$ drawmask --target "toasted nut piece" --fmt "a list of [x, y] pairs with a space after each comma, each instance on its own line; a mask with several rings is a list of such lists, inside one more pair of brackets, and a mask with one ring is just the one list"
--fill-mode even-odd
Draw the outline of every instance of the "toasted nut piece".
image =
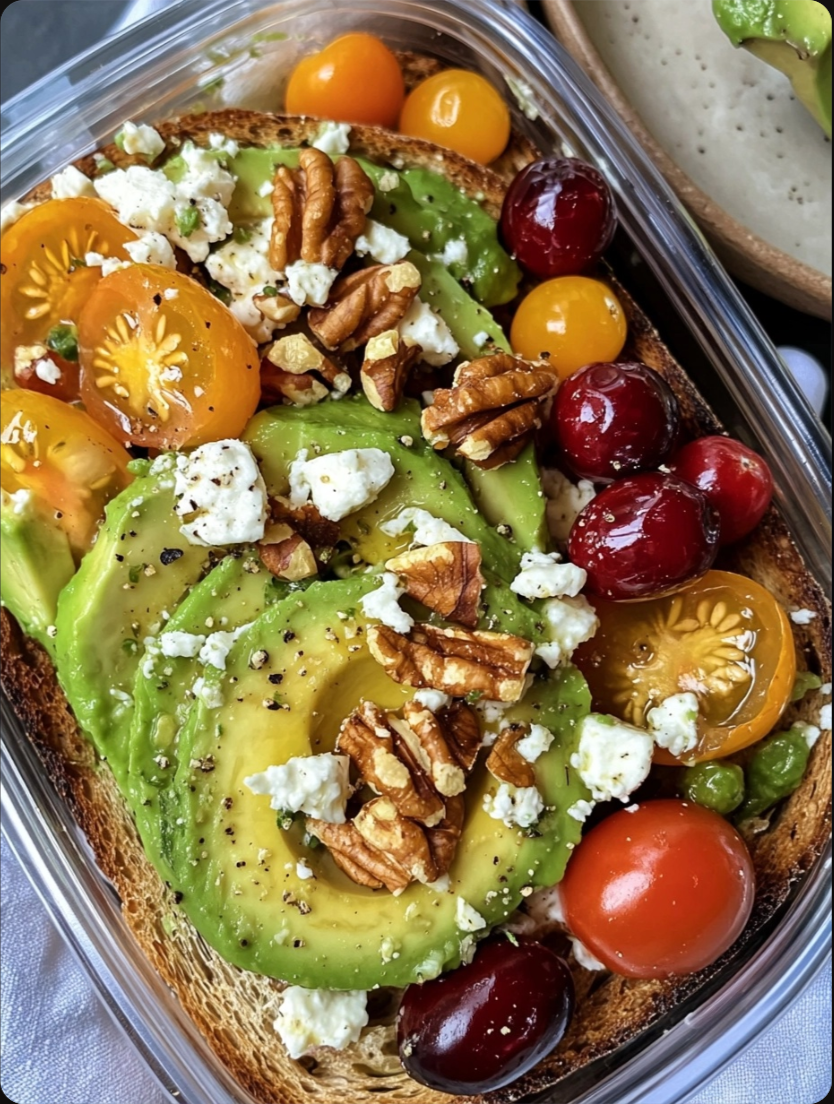
[[491, 750], [486, 762], [487, 769], [499, 780], [518, 787], [532, 787], [536, 785], [536, 778], [533, 765], [516, 750], [516, 743], [525, 736], [527, 729], [525, 725], [510, 725], [502, 730]]
[[451, 866], [462, 831], [465, 814], [465, 800], [462, 793], [448, 799], [446, 803], [446, 816], [436, 827], [425, 829], [429, 846], [437, 871], [438, 878], [447, 872]]
[[421, 283], [420, 272], [411, 262], [402, 261], [392, 265], [379, 265], [357, 271], [336, 281], [332, 288], [327, 306], [311, 309], [308, 314], [308, 323], [313, 332], [327, 349], [345, 352], [355, 349], [381, 334], [397, 327], [417, 293]]
[[371, 702], [363, 702], [342, 724], [337, 743], [339, 750], [347, 753], [355, 763], [360, 774], [378, 793], [388, 796], [402, 815], [429, 824], [437, 824], [444, 816], [444, 804], [429, 780], [427, 771], [400, 731], [395, 729], [388, 715]]
[[464, 772], [446, 739], [440, 720], [429, 710], [413, 700], [404, 704], [403, 711], [406, 724], [415, 735], [428, 763], [428, 773], [436, 789], [444, 798], [454, 796], [463, 792], [466, 784]]
[[371, 181], [353, 158], [343, 157], [335, 164], [320, 150], [311, 148], [300, 151], [298, 170], [279, 165], [275, 175], [272, 197], [274, 219], [269, 252], [270, 263], [276, 271], [283, 272], [288, 265], [300, 260], [310, 263], [320, 263], [340, 270], [353, 251], [356, 239], [365, 230], [366, 216], [373, 202], [374, 190]]
[[438, 712], [437, 716], [441, 724], [445, 738], [458, 763], [467, 774], [473, 768], [482, 744], [482, 734], [477, 716], [473, 709], [464, 702], [457, 699]]
[[406, 552], [387, 561], [386, 568], [400, 576], [407, 594], [448, 620], [473, 628], [477, 626], [480, 595], [485, 583], [480, 567], [481, 554], [479, 545], [473, 542], [441, 542]]
[[318, 566], [310, 545], [297, 533], [277, 543], [259, 543], [258, 548], [259, 555], [265, 567], [276, 577], [290, 581], [296, 581], [317, 574]]
[[[275, 498], [270, 500], [271, 525], [281, 523], [290, 527], [291, 531], [299, 533], [313, 549], [331, 548], [339, 541], [340, 531], [338, 523], [325, 519], [311, 502], [298, 507], [292, 507], [287, 499]], [[264, 543], [271, 543], [265, 534]], [[267, 532], [271, 532], [268, 526]]]
[[329, 389], [312, 375], [295, 375], [272, 366], [267, 367], [266, 362], [262, 362], [261, 371], [261, 386], [262, 396], [269, 402], [285, 401], [298, 406], [313, 405], [327, 398], [330, 393]]
[[281, 396], [299, 405], [307, 405], [320, 401], [329, 394], [328, 386], [338, 393], [345, 394], [351, 387], [350, 375], [338, 367], [315, 346], [304, 333], [295, 333], [279, 339], [273, 343], [266, 353], [266, 363], [262, 363], [261, 373], [262, 389], [276, 391]]
[[533, 643], [510, 634], [460, 629], [443, 629], [422, 623], [405, 636], [383, 625], [368, 628], [367, 639], [370, 652], [395, 682], [420, 688], [434, 688], [459, 698], [478, 690], [491, 701], [516, 702], [524, 692], [525, 676], [534, 652]]
[[409, 372], [423, 351], [419, 345], [405, 345], [396, 329], [390, 329], [372, 338], [366, 345], [360, 377], [364, 392], [372, 406], [381, 411], [389, 412], [395, 410], [403, 396]]
[[260, 294], [253, 297], [253, 303], [267, 319], [274, 322], [280, 327], [285, 326], [299, 317], [302, 308], [280, 292], [275, 295]]
[[385, 887], [397, 897], [413, 879], [403, 868], [366, 842], [353, 824], [335, 824], [308, 817], [306, 821], [306, 830], [327, 847], [337, 865], [356, 883], [373, 889]]
[[352, 822], [364, 840], [391, 861], [400, 865], [413, 879], [424, 883], [434, 881], [438, 875], [425, 832], [411, 820], [401, 815], [393, 801], [387, 797], [379, 797], [367, 802], [360, 810]]
[[558, 379], [550, 370], [504, 353], [497, 353], [461, 365], [456, 373], [453, 388], [435, 390], [433, 404], [424, 410], [422, 416], [423, 433], [435, 449], [443, 449], [452, 444], [461, 455], [481, 465], [495, 467], [518, 454], [541, 423], [545, 400], [556, 391]]

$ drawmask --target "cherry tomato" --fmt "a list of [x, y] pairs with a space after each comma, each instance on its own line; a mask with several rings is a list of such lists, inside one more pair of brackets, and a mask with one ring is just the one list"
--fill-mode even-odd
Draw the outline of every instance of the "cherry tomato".
[[544, 282], [532, 290], [521, 302], [513, 320], [511, 330], [511, 344], [514, 352], [528, 360], [545, 357], [553, 371], [564, 379], [589, 363], [614, 361], [622, 350], [627, 335], [627, 323], [622, 307], [614, 293], [602, 282], [582, 276], [565, 276]]
[[67, 536], [77, 561], [89, 549], [107, 502], [131, 481], [126, 467], [131, 457], [118, 442], [86, 413], [53, 397], [20, 389], [3, 393], [0, 441], [0, 467], [3, 491], [12, 494], [21, 490], [31, 492], [40, 508], [50, 510]]
[[5, 379], [12, 373], [15, 347], [44, 344], [51, 329], [61, 323], [77, 323], [82, 308], [101, 277], [101, 266], [86, 266], [84, 259], [88, 252], [130, 261], [123, 243], [136, 240], [136, 234], [120, 223], [102, 200], [80, 197], [63, 200], [50, 200], [27, 212], [3, 234], [0, 249], [0, 355]]
[[691, 973], [712, 963], [734, 943], [750, 917], [755, 891], [755, 876], [751, 856], [737, 831], [717, 813], [679, 800], [657, 800], [641, 803], [635, 811], [621, 810], [606, 818], [585, 835], [571, 857], [560, 889], [567, 925], [593, 955], [613, 972], [635, 978], [658, 978]]
[[399, 128], [404, 134], [422, 138], [455, 151], [481, 164], [488, 164], [504, 151], [510, 136], [510, 115], [506, 104], [493, 85], [480, 75], [466, 70], [450, 69], [435, 74], [414, 88], [405, 101], [400, 117]]
[[137, 264], [111, 274], [97, 285], [81, 315], [79, 330], [82, 398], [91, 415], [121, 439], [151, 448], [179, 448], [239, 435], [256, 408], [260, 394], [257, 348], [238, 321], [216, 298], [190, 278], [156, 265]]
[[572, 526], [568, 543], [570, 560], [588, 572], [588, 589], [597, 595], [620, 601], [658, 597], [680, 588], [708, 570], [714, 561], [718, 550], [718, 519], [701, 491], [674, 476], [657, 473], [645, 473], [622, 479], [608, 486], [586, 505]]
[[763, 458], [737, 440], [722, 436], [708, 436], [694, 440], [683, 447], [669, 463], [670, 469], [682, 479], [696, 486], [704, 493], [719, 516], [721, 527], [720, 538], [722, 545], [732, 543], [747, 535], [760, 521], [767, 509], [773, 493], [773, 479], [769, 468]]
[[48, 395], [66, 402], [76, 401], [79, 396], [79, 367], [77, 362], [68, 361], [47, 349], [42, 357], [39, 357], [23, 366], [15, 364], [14, 379], [19, 387]]
[[562, 384], [558, 391], [552, 408], [551, 423], [567, 462], [576, 475], [597, 482], [607, 482], [659, 464], [665, 459], [674, 444], [679, 424], [678, 403], [670, 387], [659, 374], [641, 363], [613, 364], [598, 363], [586, 366]]
[[500, 227], [504, 243], [526, 269], [541, 280], [580, 273], [596, 262], [612, 240], [617, 223], [616, 212], [610, 190], [600, 173], [590, 165], [573, 158], [552, 158], [534, 162], [526, 166], [513, 180], [503, 202]]
[[286, 95], [286, 109], [289, 114], [311, 115], [343, 122], [395, 127], [405, 95], [404, 83], [399, 63], [393, 53], [375, 36], [363, 33], [352, 33], [337, 38], [318, 53], [301, 60], [290, 77]]
[[406, 989], [398, 1016], [398, 1040], [400, 1056], [407, 1073], [421, 1083], [444, 1092], [463, 1094], [486, 1092], [500, 1088], [524, 1074], [559, 1042], [570, 1020], [574, 1001], [573, 983], [566, 963], [541, 943], [523, 942], [517, 947], [501, 937], [481, 944], [472, 963], [435, 979]]
[[[672, 695], [691, 690], [699, 700], [699, 745], [685, 756], [687, 762], [725, 757], [761, 739], [770, 732], [789, 703], [796, 675], [796, 656], [790, 624], [783, 608], [767, 590], [749, 578], [725, 571], [712, 571], [675, 595], [638, 603], [622, 603], [593, 599], [600, 626], [592, 640], [580, 646], [572, 659], [588, 680], [595, 709], [612, 714], [639, 726], [645, 726], [647, 712]], [[658, 748], [655, 761], [671, 764], [679, 762], [666, 751]]]

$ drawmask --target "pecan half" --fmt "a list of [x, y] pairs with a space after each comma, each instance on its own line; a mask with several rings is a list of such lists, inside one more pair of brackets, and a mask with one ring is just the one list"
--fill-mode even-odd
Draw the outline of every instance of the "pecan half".
[[477, 627], [480, 597], [485, 581], [480, 569], [481, 561], [480, 547], [474, 542], [452, 541], [439, 543], [406, 552], [387, 561], [386, 568], [399, 576], [407, 594], [448, 620], [473, 628]]
[[404, 718], [407, 726], [415, 736], [427, 761], [429, 775], [438, 793], [444, 797], [451, 797], [462, 793], [465, 788], [465, 775], [454, 752], [447, 741], [441, 720], [432, 712], [415, 701], [408, 701], [403, 708]]
[[301, 307], [295, 303], [285, 295], [277, 291], [275, 295], [261, 294], [253, 296], [253, 303], [267, 319], [275, 323], [279, 327], [283, 327], [297, 319], [301, 312]]
[[387, 797], [377, 797], [363, 805], [354, 819], [353, 824], [366, 843], [381, 852], [386, 858], [402, 867], [413, 879], [424, 883], [434, 881], [438, 875], [426, 835], [422, 828], [401, 814], [392, 800]]
[[259, 543], [258, 548], [259, 556], [265, 567], [276, 577], [289, 581], [297, 581], [317, 574], [318, 566], [313, 550], [300, 534], [292, 534], [275, 543]]
[[459, 454], [482, 466], [495, 467], [505, 463], [519, 453], [541, 423], [545, 400], [556, 391], [558, 379], [551, 371], [504, 353], [498, 353], [461, 365], [456, 372], [452, 388], [434, 390], [434, 403], [422, 412], [423, 434], [435, 449], [443, 449], [452, 444]]
[[329, 395], [331, 389], [338, 394], [345, 394], [351, 387], [351, 377], [316, 347], [304, 333], [296, 333], [284, 337], [274, 342], [267, 352], [261, 367], [261, 384], [269, 399], [283, 398], [297, 405], [309, 405], [320, 401]]
[[409, 373], [422, 351], [420, 345], [406, 345], [396, 329], [390, 329], [369, 340], [364, 351], [364, 359], [360, 373], [360, 381], [367, 398], [377, 410], [389, 412], [395, 410], [403, 396]]
[[386, 888], [397, 897], [412, 880], [411, 875], [400, 865], [366, 842], [353, 823], [335, 824], [308, 817], [306, 821], [306, 830], [328, 848], [335, 862], [353, 882], [373, 889]]
[[421, 283], [420, 272], [411, 262], [402, 261], [392, 265], [378, 265], [357, 271], [336, 281], [331, 290], [326, 307], [311, 309], [308, 314], [308, 322], [312, 331], [328, 350], [351, 351], [389, 330], [396, 328], [416, 295]]
[[288, 265], [300, 260], [323, 264], [330, 268], [341, 269], [354, 250], [356, 238], [365, 230], [366, 216], [374, 200], [374, 186], [354, 158], [342, 157], [334, 164], [323, 151], [311, 148], [300, 151], [298, 169], [279, 166], [275, 174], [272, 198], [274, 219], [269, 250], [270, 265], [278, 272], [283, 272]]
[[435, 714], [441, 723], [445, 739], [459, 764], [466, 774], [473, 768], [482, 743], [482, 736], [479, 722], [474, 710], [463, 701], [455, 700]]
[[267, 525], [264, 541], [271, 540], [272, 525], [282, 523], [288, 525], [292, 531], [299, 533], [315, 551], [332, 548], [339, 540], [340, 532], [339, 524], [323, 517], [315, 506], [311, 502], [297, 507], [290, 506], [288, 499], [278, 497], [270, 500], [270, 509], [271, 523]]
[[518, 701], [524, 690], [525, 676], [534, 652], [533, 643], [510, 634], [460, 629], [443, 629], [423, 623], [405, 636], [383, 625], [377, 625], [368, 629], [367, 640], [370, 652], [395, 682], [416, 687], [437, 689], [453, 696], [464, 697], [471, 692], [479, 692], [488, 699], [507, 702]]
[[465, 813], [465, 799], [462, 793], [448, 799], [446, 803], [446, 816], [436, 827], [426, 829], [426, 835], [438, 877], [446, 873], [451, 866], [462, 831]]
[[527, 730], [525, 725], [512, 725], [502, 730], [491, 750], [486, 762], [487, 769], [499, 780], [521, 788], [536, 786], [536, 778], [533, 765], [516, 750], [516, 743], [525, 736]]

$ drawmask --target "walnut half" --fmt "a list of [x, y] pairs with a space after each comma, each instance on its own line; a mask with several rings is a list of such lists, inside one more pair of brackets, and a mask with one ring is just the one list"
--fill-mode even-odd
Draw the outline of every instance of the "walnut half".
[[386, 569], [399, 575], [407, 594], [446, 619], [474, 629], [478, 624], [480, 597], [485, 581], [480, 569], [481, 554], [479, 545], [473, 542], [443, 542], [409, 551], [387, 561]]
[[265, 360], [261, 367], [261, 379], [262, 389], [270, 400], [282, 398], [296, 405], [310, 405], [321, 401], [329, 395], [331, 390], [338, 395], [347, 393], [351, 386], [351, 377], [315, 346], [304, 333], [295, 333], [276, 340], [267, 351]]
[[396, 329], [387, 330], [367, 342], [360, 374], [360, 381], [368, 401], [378, 410], [388, 412], [395, 410], [402, 398], [409, 373], [422, 351], [420, 345], [406, 345]]
[[357, 271], [336, 281], [331, 290], [327, 306], [311, 309], [308, 314], [308, 322], [311, 330], [328, 350], [351, 351], [389, 330], [396, 329], [414, 299], [421, 284], [420, 271], [409, 260], [390, 265], [377, 265]]

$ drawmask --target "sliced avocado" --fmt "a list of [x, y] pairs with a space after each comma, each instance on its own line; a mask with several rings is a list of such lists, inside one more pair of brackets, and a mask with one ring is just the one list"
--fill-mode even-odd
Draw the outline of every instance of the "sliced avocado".
[[[338, 870], [326, 849], [307, 846], [300, 817], [289, 829], [280, 828], [268, 797], [253, 795], [243, 779], [294, 757], [332, 751], [341, 722], [363, 698], [395, 710], [413, 693], [390, 680], [367, 650], [360, 600], [378, 581], [364, 576], [317, 584], [268, 608], [235, 644], [224, 671], [211, 673], [223, 703], [213, 710], [196, 701], [183, 728], [176, 786], [179, 791], [172, 886], [182, 895], [182, 906], [205, 939], [225, 958], [239, 966], [308, 987], [359, 989], [382, 985], [404, 986], [457, 966], [472, 940], [455, 925], [456, 900], [460, 896], [494, 926], [520, 904], [526, 887], [556, 882], [582, 829], [566, 810], [587, 793], [568, 761], [578, 742], [577, 723], [591, 706], [585, 680], [571, 667], [534, 684], [522, 703], [507, 712], [508, 719], [541, 723], [555, 733], [554, 745], [536, 762], [537, 785], [549, 809], [530, 836], [489, 817], [482, 805], [484, 795], [498, 785], [480, 764], [468, 782], [466, 822], [446, 893], [415, 883], [398, 896], [357, 886]], [[316, 877], [300, 879], [295, 866], [302, 858]], [[254, 669], [252, 655], [267, 652], [268, 661]]]
[[[467, 359], [474, 359], [489, 351], [489, 342], [496, 348], [507, 352], [511, 351], [509, 343], [501, 328], [487, 309], [476, 302], [458, 282], [442, 262], [430, 260], [418, 250], [414, 249], [408, 255], [408, 259], [419, 269], [422, 279], [419, 296], [443, 317], [460, 349], [461, 356]], [[478, 335], [486, 335], [480, 340], [474, 340]]]
[[830, 11], [814, 0], [713, 0], [713, 12], [721, 28], [735, 46], [742, 46], [761, 59], [782, 72], [790, 79], [796, 95], [830, 137], [831, 133], [831, 67], [832, 21]]
[[492, 470], [485, 470], [466, 460], [464, 464], [464, 474], [478, 508], [487, 521], [503, 533], [508, 529], [506, 535], [525, 551], [535, 550], [544, 551], [549, 547], [549, 537], [546, 520], [546, 500], [541, 487], [541, 479], [533, 443], [531, 441], [514, 461]]
[[42, 514], [26, 500], [18, 501], [3, 490], [0, 508], [0, 557], [3, 561], [0, 576], [0, 600], [11, 612], [27, 634], [36, 639], [54, 656], [56, 615], [58, 595], [75, 573], [75, 565], [67, 536], [59, 526]]
[[153, 468], [145, 467], [132, 484], [109, 503], [95, 545], [84, 558], [78, 571], [58, 597], [56, 656], [59, 678], [82, 729], [91, 737], [100, 754], [108, 758], [118, 780], [123, 783], [127, 762], [127, 737], [133, 713], [133, 681], [142, 656], [145, 638], [159, 632], [166, 617], [210, 565], [210, 549], [191, 545], [179, 530], [180, 518], [174, 513], [173, 472], [159, 463]]
[[[450, 524], [481, 546], [484, 563], [494, 574], [508, 583], [515, 576], [523, 549], [506, 540], [490, 527], [476, 509], [461, 475], [449, 462], [432, 450], [420, 436], [409, 432], [410, 445], [389, 431], [391, 415], [376, 411], [363, 399], [350, 406], [346, 400], [307, 407], [274, 407], [256, 414], [243, 435], [257, 458], [270, 496], [286, 496], [289, 491], [289, 465], [303, 448], [312, 456], [360, 448], [379, 448], [390, 456], [396, 474], [374, 502], [344, 518], [340, 523], [341, 538], [349, 543], [355, 555], [368, 565], [379, 564], [405, 550], [410, 542], [409, 532], [398, 536], [387, 536], [379, 526], [393, 519], [406, 507], [419, 507]], [[358, 424], [359, 417], [369, 425], [378, 424], [379, 430]], [[352, 411], [352, 419], [341, 417], [341, 411]], [[405, 404], [406, 418], [415, 407]]]

